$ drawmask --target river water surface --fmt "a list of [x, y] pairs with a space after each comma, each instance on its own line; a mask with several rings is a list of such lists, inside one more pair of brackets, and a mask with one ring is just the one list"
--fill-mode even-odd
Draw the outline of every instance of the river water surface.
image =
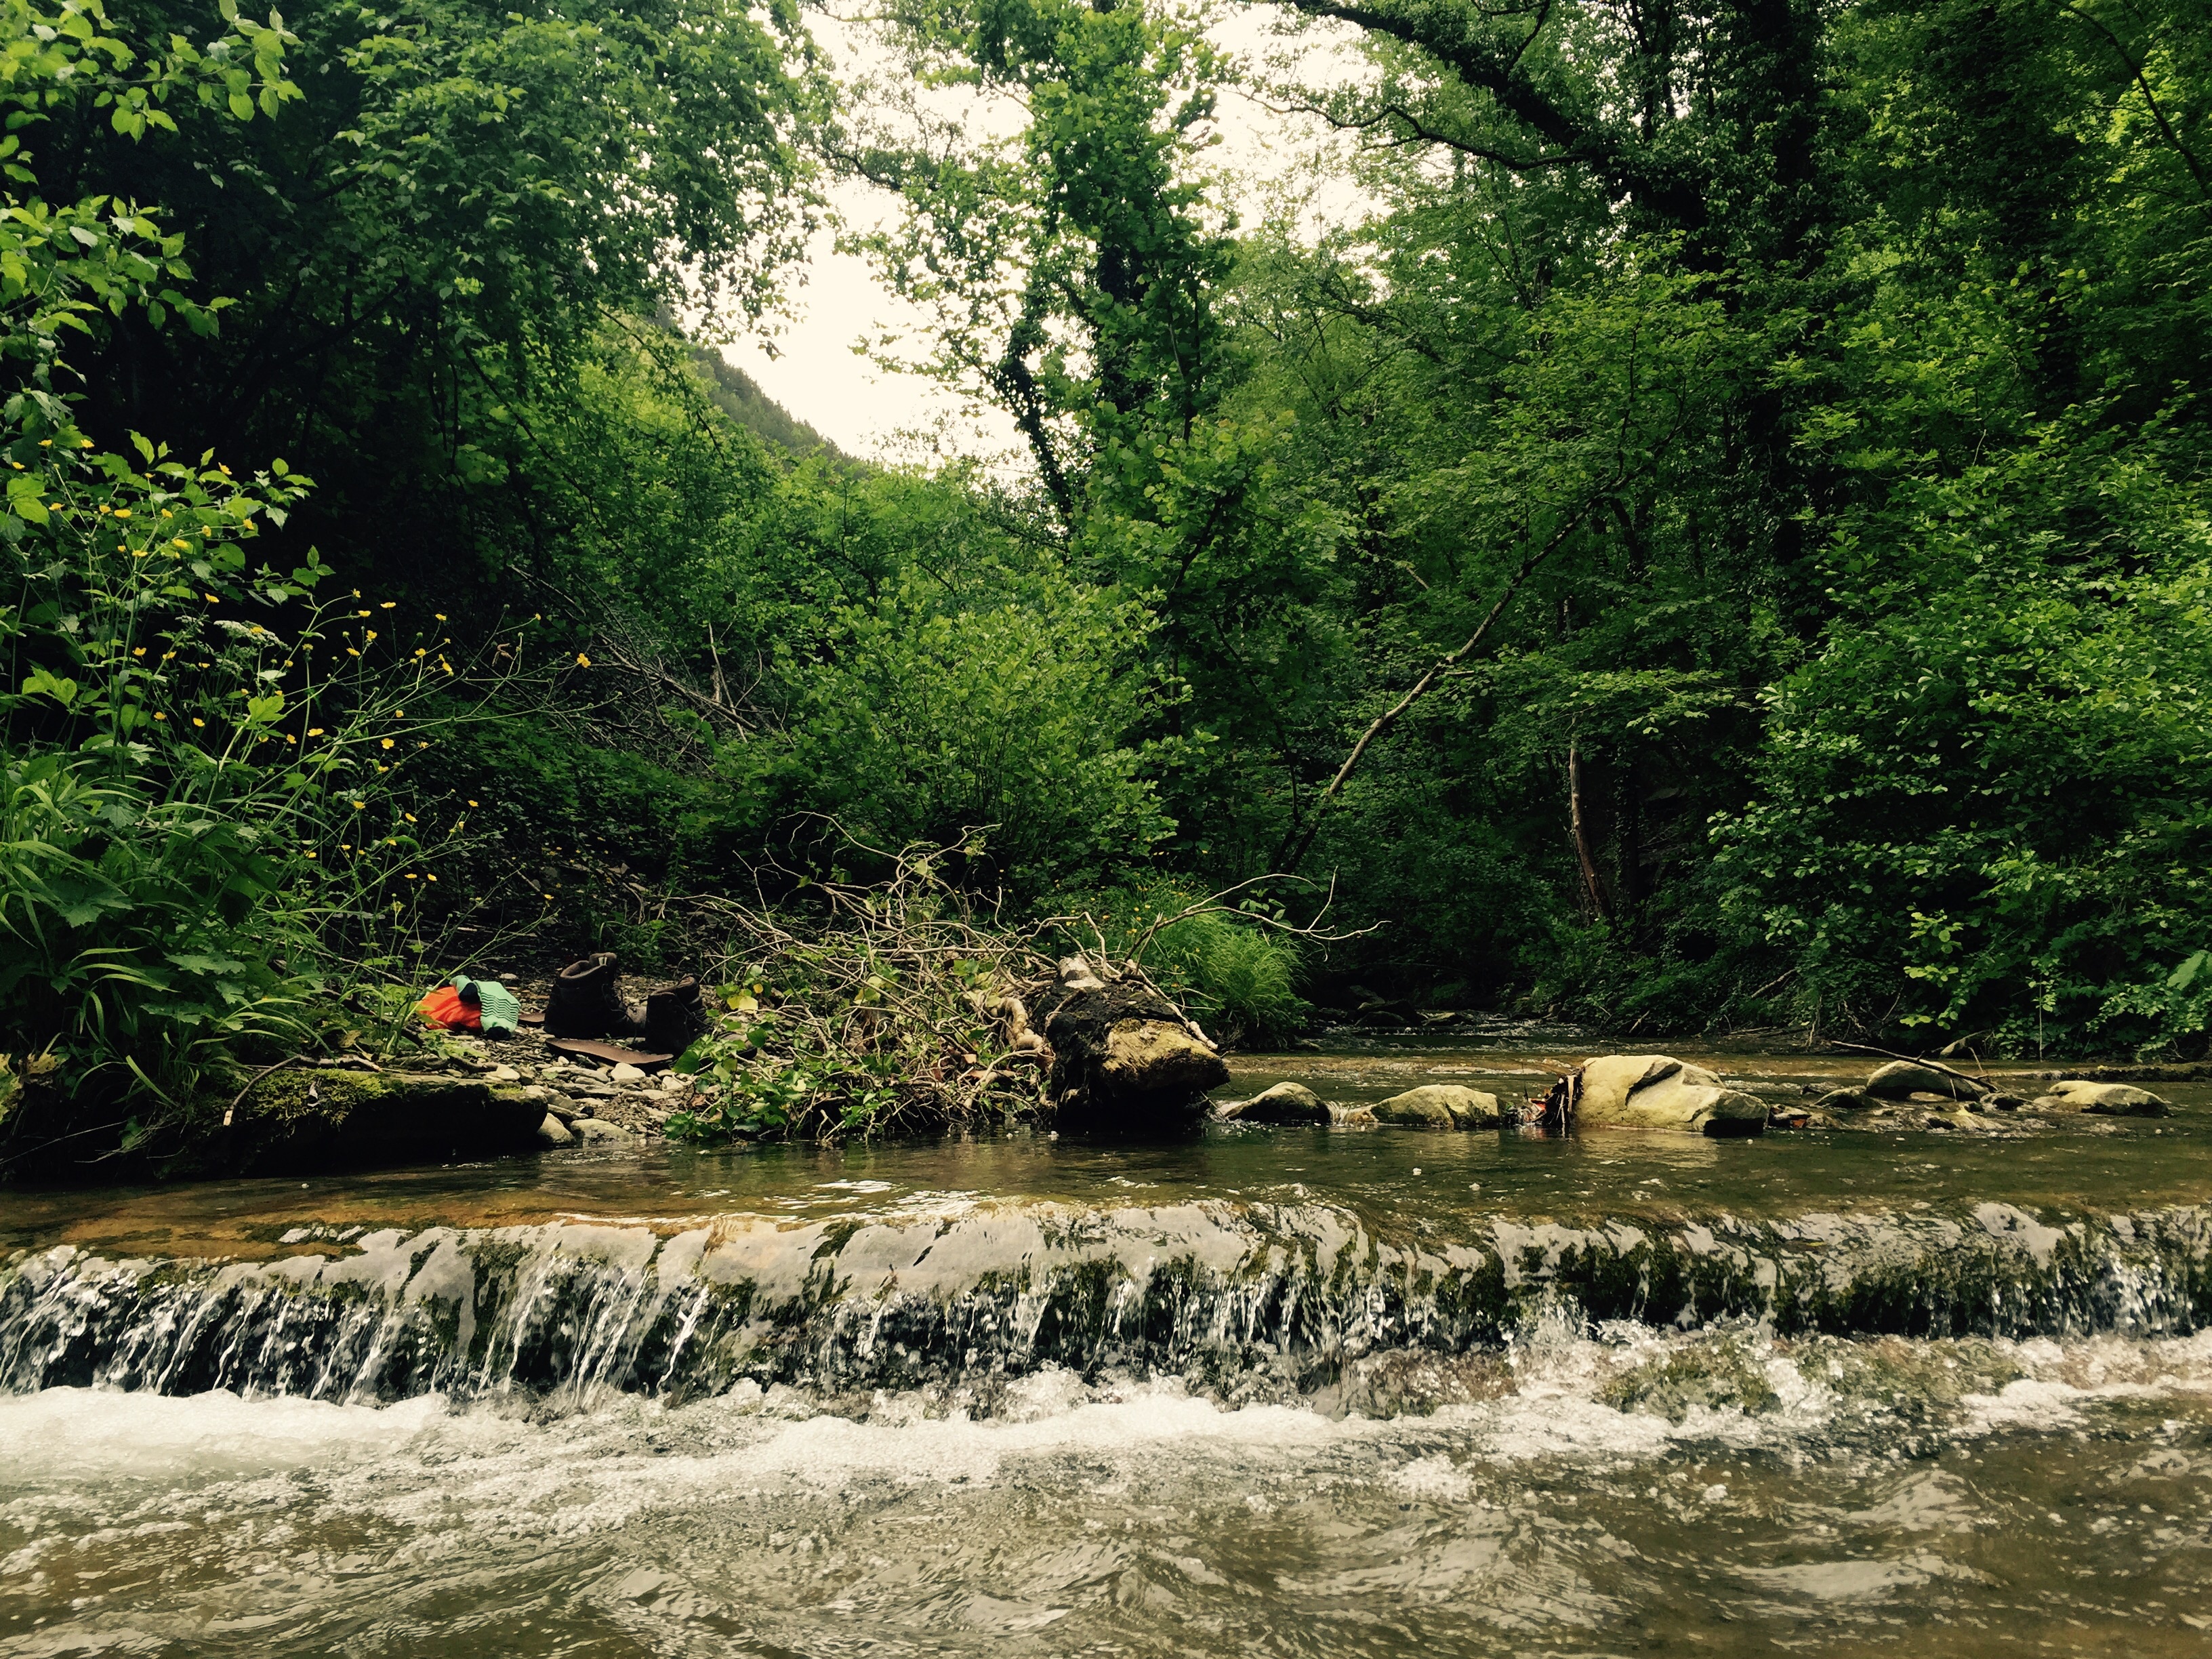
[[[2205, 1653], [2212, 1644], [2212, 1085], [2175, 1084], [2172, 1118], [1791, 1133], [1729, 1142], [1624, 1132], [1566, 1138], [1221, 1127], [1178, 1146], [1097, 1146], [1029, 1137], [885, 1148], [589, 1153], [343, 1178], [0, 1197], [0, 1654], [368, 1655]], [[1344, 1102], [1440, 1080], [1528, 1094], [1559, 1054], [1473, 1045], [1240, 1060], [1240, 1089], [1293, 1076]], [[1865, 1073], [1837, 1059], [1723, 1056], [1705, 1061], [1776, 1097]]]

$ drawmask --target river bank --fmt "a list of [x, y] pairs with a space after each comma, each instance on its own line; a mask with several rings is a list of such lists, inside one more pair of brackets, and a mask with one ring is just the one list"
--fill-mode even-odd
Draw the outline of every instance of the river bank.
[[[1595, 1129], [1569, 1137], [1218, 1124], [1184, 1139], [1112, 1145], [1027, 1133], [899, 1144], [699, 1150], [642, 1139], [456, 1166], [10, 1195], [0, 1247], [0, 1653], [1070, 1652], [1493, 1653], [1648, 1650], [1995, 1652], [2063, 1628], [2070, 1651], [2192, 1651], [2212, 1588], [2212, 1084], [2179, 1082], [2167, 1119], [2067, 1119], [1988, 1135], [1895, 1125], [1734, 1139]], [[1429, 1081], [1534, 1086], [1545, 1052], [1434, 1047], [1242, 1059], [1232, 1091], [1293, 1079], [1354, 1102]], [[1795, 1054], [1710, 1060], [1735, 1085], [1804, 1094], [1864, 1073], [1860, 1060]]]

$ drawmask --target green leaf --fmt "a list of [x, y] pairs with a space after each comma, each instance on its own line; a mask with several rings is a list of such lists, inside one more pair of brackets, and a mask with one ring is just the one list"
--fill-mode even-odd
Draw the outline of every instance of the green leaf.
[[65, 708], [71, 706], [76, 698], [79, 688], [76, 680], [57, 677], [42, 668], [33, 670], [23, 683], [22, 690], [26, 696], [47, 695]]

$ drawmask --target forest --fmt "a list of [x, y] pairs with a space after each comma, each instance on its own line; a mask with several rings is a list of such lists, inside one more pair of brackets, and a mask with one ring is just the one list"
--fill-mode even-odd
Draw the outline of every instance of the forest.
[[[928, 863], [934, 902], [1013, 928], [1078, 914], [1128, 930], [1232, 889], [1235, 906], [1183, 923], [1173, 984], [1227, 1037], [1273, 1042], [1367, 1002], [1540, 1017], [1626, 1034], [1790, 1028], [1929, 1052], [2202, 1057], [2212, 996], [2212, 27], [2196, 0], [895, 0], [870, 21], [880, 72], [842, 70], [790, 0], [311, 0], [258, 21], [229, 0], [6, 0], [0, 283], [8, 513], [0, 515], [0, 1112], [37, 1085], [80, 1104], [69, 1132], [118, 1146], [189, 1119], [246, 1069], [306, 1043], [346, 1041], [434, 975], [611, 949], [641, 972], [693, 966], [720, 906], [790, 912]], [[837, 183], [891, 191], [899, 212], [848, 240], [934, 325], [908, 369], [1005, 412], [1023, 453], [902, 465], [842, 453], [787, 415], [716, 352], [787, 305]], [[1295, 198], [1240, 216], [1211, 158], [1231, 91], [1333, 133], [1366, 211], [1314, 231]], [[1322, 80], [1223, 43], [1231, 17], [1338, 46]]]

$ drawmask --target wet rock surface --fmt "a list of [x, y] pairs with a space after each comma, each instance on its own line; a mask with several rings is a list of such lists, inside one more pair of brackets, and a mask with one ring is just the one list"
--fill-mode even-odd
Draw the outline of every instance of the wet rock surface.
[[1053, 1010], [1043, 1033], [1054, 1055], [1049, 1088], [1056, 1104], [1055, 1126], [1065, 1131], [1094, 1133], [1137, 1133], [1194, 1127], [1209, 1110], [1205, 1093], [1228, 1082], [1229, 1070], [1214, 1048], [1198, 1036], [1175, 1006], [1142, 984], [1093, 984], [1068, 991]]
[[1458, 1085], [1425, 1085], [1381, 1101], [1371, 1109], [1377, 1121], [1401, 1127], [1456, 1130], [1497, 1129], [1503, 1118], [1497, 1096]]
[[1664, 1054], [1605, 1055], [1583, 1065], [1573, 1115], [1576, 1127], [1656, 1129], [1719, 1136], [1763, 1133], [1769, 1115], [1768, 1104], [1750, 1093], [1726, 1086], [1716, 1073]]
[[1899, 1101], [1925, 1094], [1946, 1099], [1971, 1100], [1988, 1091], [1987, 1086], [1923, 1064], [1899, 1060], [1875, 1068], [1864, 1085], [1864, 1093], [1881, 1100]]
[[1310, 1088], [1292, 1081], [1274, 1085], [1249, 1099], [1224, 1103], [1217, 1114], [1222, 1120], [1265, 1125], [1298, 1125], [1327, 1124], [1330, 1120], [1330, 1107]]
[[2171, 1108], [2166, 1099], [2141, 1087], [2125, 1084], [2069, 1079], [2051, 1084], [2047, 1092], [2029, 1103], [2032, 1110], [2058, 1113], [2079, 1112], [2101, 1115], [2157, 1117], [2166, 1115]]

